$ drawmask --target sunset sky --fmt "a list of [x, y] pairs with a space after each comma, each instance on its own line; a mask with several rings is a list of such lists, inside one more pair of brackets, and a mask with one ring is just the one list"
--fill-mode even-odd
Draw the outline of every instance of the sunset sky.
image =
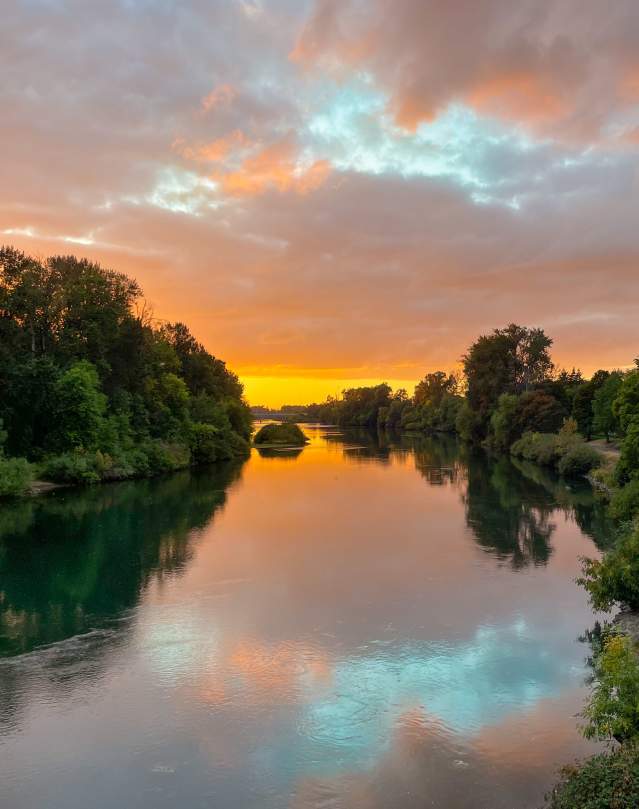
[[555, 362], [584, 369], [627, 366], [639, 352], [639, 4], [635, 0], [290, 0], [7, 0], [0, 29], [0, 241], [37, 254], [71, 253], [86, 256], [138, 278], [158, 319], [183, 320], [207, 348], [240, 374], [252, 404], [306, 403], [349, 385], [385, 380], [411, 388], [427, 370], [451, 369], [476, 335], [513, 321], [543, 328], [555, 339]]

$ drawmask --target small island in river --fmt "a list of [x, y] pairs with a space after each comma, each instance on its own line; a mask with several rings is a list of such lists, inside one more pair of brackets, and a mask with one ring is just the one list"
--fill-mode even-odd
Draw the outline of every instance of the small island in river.
[[309, 440], [297, 424], [293, 423], [270, 423], [261, 427], [255, 436], [253, 442], [255, 446], [264, 448], [271, 447], [303, 447]]

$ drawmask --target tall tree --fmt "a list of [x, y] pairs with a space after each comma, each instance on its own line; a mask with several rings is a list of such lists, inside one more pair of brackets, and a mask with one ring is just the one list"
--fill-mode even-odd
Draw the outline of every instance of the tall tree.
[[513, 324], [503, 329], [497, 329], [488, 335], [482, 335], [471, 346], [462, 359], [467, 383], [467, 395], [470, 408], [477, 413], [479, 420], [485, 425], [500, 396], [505, 393], [520, 394], [544, 383], [551, 375], [553, 367], [549, 352], [552, 341], [539, 327], [531, 329]]

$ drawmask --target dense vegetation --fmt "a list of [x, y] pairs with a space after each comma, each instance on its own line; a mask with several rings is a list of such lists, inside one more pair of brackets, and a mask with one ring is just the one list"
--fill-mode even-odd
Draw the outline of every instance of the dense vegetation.
[[18, 494], [26, 488], [35, 474], [54, 481], [84, 483], [154, 475], [193, 465], [232, 458], [247, 453], [252, 421], [238, 378], [198, 343], [183, 323], [156, 325], [144, 305], [138, 284], [124, 275], [67, 255], [40, 260], [8, 247], [0, 249], [0, 415], [0, 494]]
[[[550, 355], [551, 339], [540, 329], [531, 329], [512, 324], [477, 338], [462, 358], [463, 373], [459, 375], [442, 371], [428, 373], [418, 384], [411, 398], [405, 390], [394, 391], [386, 384], [345, 390], [340, 398], [308, 406], [306, 415], [309, 419], [352, 426], [361, 426], [429, 433], [449, 433], [496, 451], [512, 451], [515, 455], [553, 467], [565, 476], [577, 476], [591, 471], [601, 463], [601, 454], [587, 447], [586, 442], [596, 435], [611, 437], [636, 432], [635, 444], [626, 451], [632, 465], [639, 460], [639, 428], [632, 423], [633, 406], [630, 395], [631, 374], [601, 370], [587, 381], [578, 370], [556, 370]], [[635, 399], [639, 399], [639, 387], [632, 388]]]
[[639, 804], [639, 748], [632, 744], [593, 757], [580, 767], [575, 766], [565, 767], [562, 774], [562, 779], [549, 798], [549, 809], [635, 809]]
[[309, 441], [297, 424], [293, 423], [285, 422], [278, 424], [267, 424], [261, 427], [254, 438], [255, 445], [260, 446], [275, 444], [285, 446], [302, 446]]

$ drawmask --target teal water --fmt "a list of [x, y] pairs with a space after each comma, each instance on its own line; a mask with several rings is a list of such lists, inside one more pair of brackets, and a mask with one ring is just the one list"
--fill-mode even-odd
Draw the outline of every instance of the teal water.
[[569, 487], [535, 467], [489, 459], [444, 439], [391, 439], [308, 426], [311, 443], [299, 452], [256, 451], [245, 464], [51, 495], [0, 507], [0, 806], [7, 809], [85, 809], [190, 807], [399, 809], [416, 807], [520, 809], [539, 807], [560, 766], [594, 749], [579, 736], [576, 717], [586, 694], [588, 646], [578, 640], [595, 619], [575, 581], [581, 555], [596, 555], [609, 539], [610, 527], [587, 486]]

